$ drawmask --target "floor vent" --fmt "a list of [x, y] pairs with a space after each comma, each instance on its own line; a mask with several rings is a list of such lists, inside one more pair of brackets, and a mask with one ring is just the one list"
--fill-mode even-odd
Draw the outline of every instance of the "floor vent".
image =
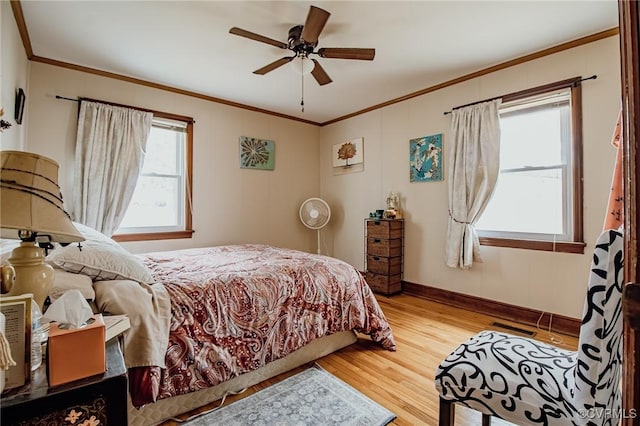
[[510, 325], [499, 322], [493, 322], [491, 325], [494, 327], [506, 330], [513, 334], [524, 335], [522, 336], [530, 337], [534, 337], [536, 333], [535, 332], [523, 329]]

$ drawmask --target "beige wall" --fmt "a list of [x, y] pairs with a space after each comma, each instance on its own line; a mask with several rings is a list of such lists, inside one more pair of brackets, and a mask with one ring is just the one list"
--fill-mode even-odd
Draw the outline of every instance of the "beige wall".
[[25, 145], [27, 124], [29, 119], [28, 106], [25, 107], [22, 125], [18, 125], [14, 119], [14, 113], [15, 95], [17, 88], [22, 88], [29, 98], [28, 81], [29, 63], [22, 43], [9, 1], [0, 1], [0, 20], [1, 24], [0, 39], [0, 106], [4, 111], [3, 119], [12, 123], [12, 127], [0, 133], [0, 148], [6, 150], [25, 150]]
[[[602, 227], [615, 152], [609, 142], [619, 108], [620, 96], [618, 39], [613, 37], [507, 69], [321, 128], [106, 78], [38, 63], [31, 64], [28, 98], [28, 141], [25, 148], [56, 159], [61, 165], [61, 184], [68, 204], [73, 195], [71, 191], [77, 104], [55, 99], [56, 94], [69, 97], [83, 96], [191, 116], [196, 119], [194, 145], [194, 238], [190, 240], [130, 243], [124, 245], [132, 251], [139, 252], [244, 242], [259, 242], [315, 251], [315, 234], [298, 223], [297, 210], [303, 199], [320, 194], [332, 205], [332, 221], [323, 234], [324, 250], [362, 269], [364, 264], [364, 219], [370, 211], [383, 207], [386, 194], [392, 190], [400, 193], [406, 220], [404, 279], [413, 282], [573, 317], [581, 316], [584, 291], [593, 243]], [[466, 271], [445, 267], [444, 252], [448, 203], [446, 181], [435, 183], [410, 183], [408, 169], [408, 141], [412, 138], [444, 132], [446, 166], [450, 118], [442, 114], [454, 106], [579, 75], [598, 74], [597, 80], [586, 82], [583, 87], [584, 139], [584, 202], [586, 254], [582, 255], [487, 247], [482, 247], [483, 262]], [[243, 135], [276, 140], [276, 171], [241, 170], [238, 165], [238, 138]], [[365, 171], [334, 176], [331, 167], [331, 148], [334, 143], [364, 136]]]
[[[122, 244], [133, 252], [143, 252], [234, 243], [265, 243], [311, 251], [315, 249], [315, 235], [301, 224], [297, 215], [299, 206], [305, 199], [319, 194], [318, 127], [129, 83], [39, 63], [32, 63], [29, 102], [29, 137], [26, 149], [56, 159], [61, 164], [60, 181], [67, 206], [71, 206], [75, 139], [78, 103], [55, 99], [56, 94], [74, 99], [80, 96], [189, 116], [197, 120], [194, 126], [193, 191], [193, 225], [196, 232], [191, 239], [128, 243]], [[240, 169], [238, 155], [238, 139], [241, 135], [274, 140], [276, 148], [276, 165], [274, 171]]]
[[[610, 140], [620, 106], [619, 53], [617, 36], [606, 39], [503, 70], [322, 128], [321, 133], [321, 193], [332, 205], [336, 213], [333, 223], [333, 239], [328, 243], [334, 256], [343, 259], [359, 268], [364, 268], [364, 220], [372, 210], [384, 208], [386, 195], [392, 190], [400, 193], [406, 221], [404, 280], [577, 318], [581, 316], [583, 300], [593, 244], [602, 228], [615, 153]], [[471, 270], [450, 269], [444, 263], [448, 200], [446, 180], [435, 183], [409, 183], [408, 149], [409, 139], [443, 132], [445, 177], [448, 157], [450, 117], [442, 114], [456, 106], [580, 75], [586, 77], [597, 73], [597, 79], [583, 84], [584, 180], [584, 231], [587, 247], [584, 255], [545, 252], [483, 246], [481, 252], [485, 262], [475, 264]], [[331, 148], [334, 143], [364, 136], [365, 171], [357, 173], [334, 176], [331, 167]]]

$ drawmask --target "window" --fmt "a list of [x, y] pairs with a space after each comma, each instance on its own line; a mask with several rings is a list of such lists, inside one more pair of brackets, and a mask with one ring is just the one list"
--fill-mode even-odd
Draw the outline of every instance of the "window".
[[155, 112], [150, 133], [147, 143], [144, 163], [131, 201], [114, 239], [122, 241], [180, 238], [189, 238], [191, 234], [191, 144], [192, 120]]
[[481, 244], [552, 251], [583, 253], [585, 245], [582, 241], [582, 167], [580, 86], [577, 78], [504, 97], [500, 112], [501, 139], [500, 160], [500, 172], [494, 193], [482, 216], [476, 224]]

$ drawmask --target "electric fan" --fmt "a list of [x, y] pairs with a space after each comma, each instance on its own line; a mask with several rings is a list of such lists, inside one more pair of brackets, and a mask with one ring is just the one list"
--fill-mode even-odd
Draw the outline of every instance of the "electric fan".
[[303, 224], [307, 227], [311, 229], [317, 230], [317, 253], [321, 254], [320, 229], [327, 225], [331, 215], [331, 211], [329, 205], [323, 200], [319, 198], [310, 198], [305, 201], [302, 204], [299, 211], [299, 216]]

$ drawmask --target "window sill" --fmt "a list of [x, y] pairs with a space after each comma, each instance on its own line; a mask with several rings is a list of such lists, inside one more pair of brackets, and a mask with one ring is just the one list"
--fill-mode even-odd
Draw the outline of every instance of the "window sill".
[[480, 237], [479, 240], [480, 244], [485, 246], [504, 247], [533, 250], [568, 253], [583, 254], [586, 244], [582, 242], [560, 242], [546, 241], [530, 240], [512, 239], [488, 237]]
[[113, 235], [112, 239], [118, 242], [145, 241], [156, 240], [181, 239], [192, 238], [193, 230], [183, 230], [185, 231], [161, 232], [145, 233], [125, 234]]

